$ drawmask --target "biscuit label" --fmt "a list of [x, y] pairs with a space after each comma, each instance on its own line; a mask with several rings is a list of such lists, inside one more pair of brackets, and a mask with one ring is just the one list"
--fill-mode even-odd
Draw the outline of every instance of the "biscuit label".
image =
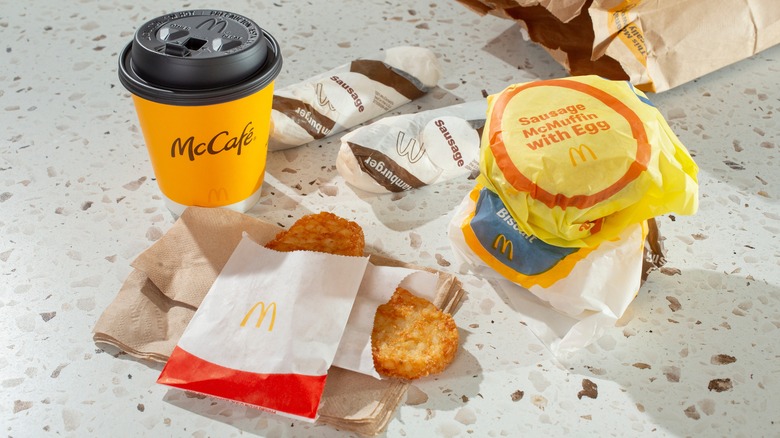
[[[498, 196], [483, 188], [480, 193], [477, 202], [475, 215], [469, 225], [481, 246], [497, 261], [516, 271], [525, 275], [536, 275], [548, 271], [563, 259], [571, 254], [577, 252], [577, 248], [569, 248], [555, 247], [520, 231], [517, 224], [506, 209]], [[533, 254], [533, 257], [523, 257], [523, 254]]]
[[477, 186], [472, 192], [471, 197], [476, 203], [474, 212], [463, 223], [462, 228], [467, 246], [489, 266], [508, 279], [526, 287], [539, 286], [548, 287], [569, 274], [577, 262], [587, 256], [593, 250], [589, 248], [575, 248], [559, 247], [548, 244], [531, 235], [523, 233], [516, 222], [497, 195], [487, 189]]

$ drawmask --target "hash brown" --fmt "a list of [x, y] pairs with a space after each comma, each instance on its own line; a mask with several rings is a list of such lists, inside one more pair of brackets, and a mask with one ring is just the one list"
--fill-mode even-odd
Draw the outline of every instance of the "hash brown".
[[459, 339], [457, 327], [452, 316], [440, 310], [429, 301], [414, 295], [404, 288], [398, 287], [388, 302], [377, 307], [371, 336], [372, 352], [375, 369], [382, 375], [412, 380], [443, 371], [454, 359], [458, 347]]
[[289, 229], [281, 232], [272, 240], [265, 245], [269, 249], [285, 252], [300, 250], [314, 251], [347, 256], [363, 256], [365, 244], [363, 229], [356, 223], [340, 217], [330, 212], [321, 212], [319, 213], [306, 215], [297, 220]]

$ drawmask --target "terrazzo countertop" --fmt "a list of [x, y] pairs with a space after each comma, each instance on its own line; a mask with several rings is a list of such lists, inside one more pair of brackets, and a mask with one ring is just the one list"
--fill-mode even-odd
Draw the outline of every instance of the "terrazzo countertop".
[[[780, 189], [779, 155], [780, 47], [776, 47], [668, 92], [649, 95], [700, 166], [700, 211], [695, 215], [658, 217], [669, 261], [663, 270], [653, 272], [619, 323], [588, 348], [556, 357], [525, 325], [509, 299], [484, 278], [459, 274], [467, 294], [455, 318], [461, 332], [461, 349], [453, 365], [442, 374], [415, 381], [385, 433], [387, 437], [616, 436], [780, 436]], [[117, 82], [117, 55], [142, 22], [167, 12], [202, 7], [193, 2], [147, 1], [10, 2], [0, 1], [0, 364], [0, 432], [8, 436], [204, 436], [333, 437], [350, 435], [326, 425], [301, 422], [210, 398], [192, 398], [155, 383], [161, 366], [104, 350], [91, 339], [94, 325], [131, 270], [130, 262], [170, 228], [174, 221], [157, 188], [129, 93]], [[439, 88], [394, 113], [411, 112], [482, 97], [483, 90], [493, 94], [512, 83], [567, 75], [541, 48], [524, 41], [518, 25], [492, 16], [480, 17], [455, 2], [371, 1], [213, 1], [205, 6], [246, 14], [275, 36], [283, 47], [284, 65], [276, 86], [292, 84], [360, 56], [398, 45], [418, 45], [434, 49], [444, 69]], [[335, 169], [338, 137], [270, 155], [261, 201], [247, 214], [286, 226], [304, 213], [327, 210], [361, 223], [368, 247], [374, 252], [419, 265], [448, 270], [454, 258], [445, 232], [452, 213], [474, 183], [463, 178], [397, 195], [371, 196], [349, 188]]]

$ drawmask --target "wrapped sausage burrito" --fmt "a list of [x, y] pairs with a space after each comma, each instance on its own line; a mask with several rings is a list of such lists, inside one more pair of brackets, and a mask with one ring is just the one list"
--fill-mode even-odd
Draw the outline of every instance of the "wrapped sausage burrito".
[[386, 117], [368, 125], [356, 129], [342, 136], [337, 162], [337, 170], [346, 181], [357, 188], [374, 193], [400, 192], [452, 179], [477, 172], [481, 134], [485, 123], [486, 102], [479, 100], [416, 113]]

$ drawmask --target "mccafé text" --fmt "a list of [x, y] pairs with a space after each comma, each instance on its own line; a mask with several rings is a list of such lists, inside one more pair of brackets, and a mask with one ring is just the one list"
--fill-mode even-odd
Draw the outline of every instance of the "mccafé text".
[[206, 141], [196, 143], [195, 136], [190, 136], [184, 141], [180, 136], [173, 141], [171, 149], [171, 158], [175, 158], [178, 156], [187, 156], [190, 161], [194, 161], [198, 157], [204, 154], [215, 155], [220, 153], [233, 151], [240, 156], [243, 146], [247, 146], [254, 140], [252, 122], [248, 122], [239, 136], [231, 136], [230, 131], [220, 131]]

